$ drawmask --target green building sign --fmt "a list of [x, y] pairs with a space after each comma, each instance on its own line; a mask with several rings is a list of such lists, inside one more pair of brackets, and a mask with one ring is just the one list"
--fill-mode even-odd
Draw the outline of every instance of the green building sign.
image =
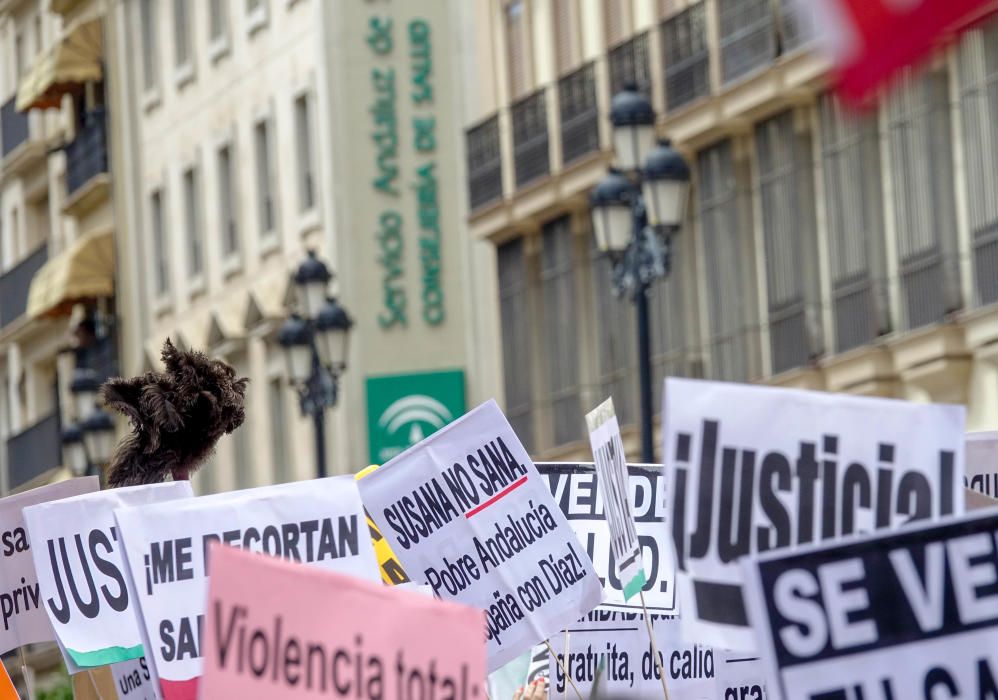
[[440, 371], [367, 377], [366, 384], [368, 419], [369, 454], [371, 463], [382, 464], [465, 413], [465, 389], [463, 370]]

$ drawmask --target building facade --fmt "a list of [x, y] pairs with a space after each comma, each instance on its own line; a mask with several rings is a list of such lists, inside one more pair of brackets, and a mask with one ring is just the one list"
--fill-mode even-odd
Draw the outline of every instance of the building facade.
[[164, 339], [223, 358], [250, 379], [245, 427], [222, 439], [213, 461], [195, 480], [195, 488], [208, 492], [312, 477], [317, 473], [312, 422], [301, 414], [277, 338], [281, 325], [297, 304], [290, 275], [313, 249], [335, 275], [331, 290], [353, 317], [348, 365], [340, 381], [338, 404], [326, 415], [327, 459], [330, 473], [349, 473], [390, 457], [427, 432], [460, 415], [478, 393], [465, 331], [473, 309], [464, 294], [465, 258], [462, 135], [458, 82], [464, 44], [455, 28], [463, 20], [459, 2], [334, 3], [311, 0], [133, 0], [113, 4], [110, 33], [123, 58], [111, 66], [110, 99], [121, 114], [116, 168], [128, 176], [115, 179], [116, 215], [128, 235], [119, 237], [120, 281], [118, 294], [123, 368], [128, 375], [157, 367]]
[[806, 43], [790, 0], [479, 0], [476, 18], [481, 75], [469, 100], [466, 145], [470, 237], [490, 243], [497, 279], [493, 292], [500, 308], [495, 341], [502, 351], [502, 393], [507, 414], [535, 456], [547, 459], [588, 455], [582, 415], [610, 393], [633, 441], [637, 407], [635, 332], [632, 305], [610, 295], [608, 263], [594, 254], [587, 196], [610, 162], [609, 98], [628, 83], [649, 95], [658, 115], [657, 131], [683, 152], [694, 174], [687, 223], [673, 241], [671, 275], [652, 292], [652, 357], [657, 392], [668, 374], [967, 404], [969, 431], [998, 428], [998, 177], [994, 168], [998, 151], [998, 21], [979, 27], [917, 72], [906, 73], [867, 114], [851, 114], [829, 91], [829, 67]]
[[88, 366], [101, 379], [117, 374], [114, 314], [114, 225], [110, 189], [102, 30], [102, 3], [88, 0], [11, 0], [0, 4], [0, 94], [4, 95], [0, 116], [0, 298], [0, 455], [3, 492], [25, 489], [66, 476], [60, 446], [62, 428], [80, 421], [69, 391], [77, 366]]
[[[70, 391], [77, 369], [87, 368], [99, 380], [117, 374], [117, 343], [114, 304], [115, 281], [114, 236], [104, 64], [107, 60], [103, 38], [103, 3], [98, 0], [5, 0], [0, 3], [0, 295], [0, 493], [21, 491], [72, 476], [61, 451], [63, 430], [83, 419]], [[28, 646], [25, 656], [36, 692], [59, 682], [61, 658], [54, 644]], [[18, 664], [6, 664], [23, 695], [27, 687]]]

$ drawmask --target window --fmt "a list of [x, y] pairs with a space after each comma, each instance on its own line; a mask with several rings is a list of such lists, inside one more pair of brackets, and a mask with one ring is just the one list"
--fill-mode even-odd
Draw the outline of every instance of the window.
[[188, 251], [188, 271], [191, 276], [200, 276], [203, 272], [203, 256], [200, 226], [200, 207], [197, 177], [195, 168], [188, 168], [183, 174], [184, 203], [185, 211], [185, 227]]
[[505, 16], [509, 87], [511, 97], [515, 99], [523, 95], [527, 90], [527, 31], [523, 0], [511, 0], [506, 4]]
[[528, 452], [534, 448], [532, 376], [532, 357], [528, 276], [524, 240], [520, 238], [501, 245], [497, 250], [499, 297], [501, 323], [506, 417]]
[[692, 225], [687, 225], [684, 231], [672, 236], [669, 244], [671, 271], [667, 277], [654, 283], [650, 292], [649, 304], [653, 390], [653, 409], [655, 413], [660, 412], [664, 378], [671, 376], [687, 376], [691, 374], [688, 355], [691, 348], [695, 347], [694, 335], [698, 329], [686, 327], [688, 296], [684, 291], [687, 279], [695, 279], [696, 269], [695, 249]]
[[228, 0], [209, 0], [209, 37], [212, 42], [223, 42], [227, 39], [228, 31]]
[[266, 0], [246, 0], [247, 29], [251, 33], [264, 26], [267, 21], [267, 9]]
[[16, 77], [19, 79], [23, 77], [27, 70], [27, 59], [24, 38], [22, 31], [15, 34], [15, 61]]
[[274, 195], [274, 178], [270, 138], [270, 125], [266, 119], [257, 123], [254, 131], [256, 158], [258, 205], [259, 224], [261, 236], [276, 232], [276, 217]]
[[579, 40], [577, 21], [579, 0], [554, 0], [554, 17], [556, 66], [559, 74], [567, 73], [575, 66], [576, 56], [580, 53], [577, 47]]
[[709, 62], [709, 53], [706, 36], [706, 17], [705, 2], [701, 1], [664, 22], [662, 26], [662, 35], [667, 109], [674, 109], [710, 93]]
[[157, 190], [150, 196], [150, 210], [155, 290], [157, 295], [162, 296], [168, 293], [170, 288], [168, 252], [165, 231], [165, 215], [162, 191]]
[[156, 88], [158, 81], [158, 54], [155, 16], [156, 6], [156, 0], [140, 0], [141, 45], [143, 52], [142, 61], [143, 85], [146, 90]]
[[641, 92], [647, 95], [651, 95], [651, 84], [648, 51], [648, 36], [646, 32], [612, 49], [608, 54], [608, 65], [610, 80], [611, 96], [623, 90], [626, 85], [633, 84]]
[[981, 29], [967, 34], [961, 43], [958, 56], [961, 79], [961, 112], [963, 117], [965, 156], [967, 165], [968, 213], [973, 253], [975, 305], [998, 303], [998, 223], [998, 170], [994, 167], [998, 160], [998, 120], [994, 117], [998, 105], [998, 21], [993, 20]]
[[762, 218], [771, 356], [771, 369], [773, 374], [804, 365], [821, 351], [819, 332], [820, 327], [819, 288], [812, 174], [811, 140], [809, 132], [795, 128], [793, 111], [788, 110], [757, 125], [755, 132], [759, 200]]
[[43, 36], [43, 27], [41, 14], [36, 14], [33, 21], [34, 33], [34, 51], [35, 55], [41, 53], [44, 47]]
[[861, 117], [849, 115], [832, 95], [826, 94], [819, 101], [819, 114], [822, 144], [822, 166], [832, 292], [832, 311], [836, 352], [842, 352], [865, 344], [889, 329], [886, 281], [879, 140], [875, 116]]
[[714, 379], [746, 381], [754, 377], [749, 336], [753, 323], [754, 294], [750, 285], [753, 279], [751, 262], [753, 258], [749, 218], [745, 216], [731, 140], [726, 140], [701, 152], [698, 157], [698, 207], [702, 232], [702, 247], [705, 273], [703, 281], [707, 302], [707, 349], [710, 359], [708, 377]]
[[544, 378], [547, 408], [550, 416], [554, 445], [560, 445], [582, 438], [584, 423], [581, 403], [577, 333], [578, 323], [576, 306], [578, 298], [575, 285], [576, 267], [574, 244], [570, 217], [566, 215], [548, 223], [542, 227], [541, 280], [543, 319], [541, 330], [547, 366]]
[[600, 253], [593, 240], [590, 249], [590, 256], [593, 302], [596, 313], [596, 329], [598, 336], [596, 341], [599, 400], [612, 395], [616, 414], [621, 425], [634, 423], [636, 419], [637, 394], [636, 362], [637, 358], [635, 312], [631, 301], [627, 296], [616, 297], [612, 287], [612, 267], [609, 257]]
[[599, 150], [598, 110], [596, 92], [595, 70], [594, 63], [590, 63], [561, 78], [558, 83], [561, 139], [562, 139], [562, 162], [566, 165], [579, 158]]
[[232, 150], [232, 145], [225, 145], [218, 150], [218, 178], [220, 213], [219, 217], [222, 228], [223, 253], [226, 257], [237, 256], [240, 251], [240, 241], [238, 225]]
[[188, 0], [173, 0], [174, 18], [175, 62], [177, 67], [185, 66], [191, 63], [192, 56], [191, 47], [191, 18], [189, 14]]
[[909, 70], [899, 79], [896, 90], [888, 99], [888, 134], [894, 197], [894, 212], [901, 294], [902, 328], [911, 329], [942, 320], [946, 314], [960, 307], [960, 294], [955, 246], [956, 232], [947, 76], [944, 72], [926, 72], [915, 78]]
[[728, 82], [743, 76], [773, 60], [777, 53], [775, 16], [771, 0], [718, 0], [720, 21], [720, 33], [722, 80]]
[[286, 391], [281, 378], [274, 378], [268, 383], [270, 416], [270, 435], [271, 457], [274, 483], [282, 483], [292, 480], [291, 465], [287, 452]]
[[484, 122], [467, 130], [467, 164], [470, 207], [474, 209], [502, 198], [502, 164], [498, 118], [494, 116]]
[[514, 156], [515, 181], [518, 187], [550, 173], [549, 145], [545, 93], [541, 89], [534, 94], [515, 103], [511, 108]]
[[312, 209], [315, 204], [315, 184], [311, 118], [311, 98], [307, 95], [302, 95], [295, 100], [295, 115], [298, 168], [299, 210], [304, 211]]

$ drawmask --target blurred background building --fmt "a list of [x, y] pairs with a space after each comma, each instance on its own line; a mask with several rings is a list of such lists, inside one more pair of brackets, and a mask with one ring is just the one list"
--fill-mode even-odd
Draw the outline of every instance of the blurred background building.
[[478, 3], [479, 73], [466, 132], [470, 237], [494, 245], [506, 413], [533, 454], [547, 459], [588, 456], [582, 415], [611, 392], [623, 423], [636, 423], [635, 334], [631, 304], [610, 295], [608, 263], [594, 254], [587, 195], [609, 165], [609, 98], [631, 82], [648, 95], [657, 112], [657, 130], [683, 152], [694, 173], [687, 223], [674, 242], [671, 276], [654, 289], [652, 305], [652, 357], [657, 386], [669, 374], [968, 404], [968, 429], [994, 428], [998, 420], [998, 120], [998, 21], [976, 29], [918, 73], [910, 73], [866, 115], [849, 115], [828, 91], [828, 67], [802, 39], [791, 2], [771, 0], [640, 1], [498, 0]]

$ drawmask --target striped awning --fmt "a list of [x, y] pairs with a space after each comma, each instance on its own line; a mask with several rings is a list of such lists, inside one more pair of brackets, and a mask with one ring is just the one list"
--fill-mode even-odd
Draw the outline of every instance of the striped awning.
[[59, 108], [64, 94], [77, 94], [85, 82], [101, 80], [103, 44], [101, 18], [87, 17], [75, 22], [64, 34], [62, 38], [39, 57], [21, 81], [17, 92], [16, 109], [23, 112], [32, 109]]

